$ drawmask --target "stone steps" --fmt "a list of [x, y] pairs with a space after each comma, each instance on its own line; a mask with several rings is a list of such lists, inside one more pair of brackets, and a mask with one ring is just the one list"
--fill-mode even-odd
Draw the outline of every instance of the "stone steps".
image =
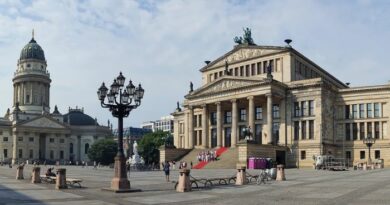
[[218, 161], [209, 162], [204, 168], [205, 169], [235, 169], [238, 162], [238, 157], [237, 148], [230, 148], [223, 152]]

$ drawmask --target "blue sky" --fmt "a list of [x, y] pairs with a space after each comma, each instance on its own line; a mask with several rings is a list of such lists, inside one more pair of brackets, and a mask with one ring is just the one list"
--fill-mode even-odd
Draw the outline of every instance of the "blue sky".
[[233, 38], [242, 34], [242, 27], [251, 27], [254, 41], [259, 45], [284, 45], [283, 39], [293, 38], [292, 46], [342, 81], [350, 82], [352, 86], [384, 84], [390, 80], [387, 48], [390, 44], [387, 40], [390, 35], [390, 1], [372, 1], [368, 0], [352, 1], [313, 1], [309, 0], [261, 1], [250, 0], [244, 1], [175, 0], [153, 1], [105, 0], [61, 1], [38, 0], [34, 1], [0, 0], [0, 93], [0, 114], [12, 105], [12, 78], [21, 49], [31, 38], [31, 30], [35, 28], [35, 38], [44, 50], [52, 80], [51, 89], [51, 107], [58, 105], [60, 112], [65, 113], [69, 107], [84, 107], [85, 112], [99, 120], [104, 125], [108, 119], [113, 120], [108, 110], [101, 108], [95, 92], [103, 80], [110, 85], [120, 71], [137, 83], [141, 82], [146, 91], [142, 105], [132, 112], [125, 126], [139, 126], [141, 122], [157, 119], [172, 112], [176, 106], [176, 101], [182, 101], [189, 88], [189, 82], [193, 81], [195, 88], [200, 86], [201, 78], [199, 70], [204, 64], [204, 60], [213, 60], [232, 49], [234, 45]]

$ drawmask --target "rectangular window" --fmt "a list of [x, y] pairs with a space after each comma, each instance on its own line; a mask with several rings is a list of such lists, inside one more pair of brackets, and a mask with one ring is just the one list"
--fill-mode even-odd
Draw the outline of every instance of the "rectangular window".
[[211, 111], [210, 116], [211, 125], [216, 125], [217, 124], [216, 113], [217, 112], [212, 112]]
[[314, 101], [312, 100], [307, 101], [309, 102], [309, 114], [308, 112], [309, 116], [313, 116], [314, 114]]
[[345, 105], [345, 119], [350, 119], [350, 106], [349, 105]]
[[60, 143], [65, 143], [65, 140], [61, 138], [60, 141]]
[[244, 128], [245, 128], [247, 127], [242, 125], [240, 126], [239, 127], [239, 138], [240, 140], [245, 138], [244, 133]]
[[275, 122], [276, 123], [273, 123], [272, 131], [274, 139], [275, 139], [276, 144], [280, 143], [279, 142], [279, 123]]
[[3, 142], [8, 142], [8, 137], [3, 137]]
[[60, 152], [60, 159], [64, 159], [64, 151], [62, 149]]
[[300, 115], [300, 111], [299, 102], [294, 102], [294, 115], [295, 117], [299, 117]]
[[372, 118], [372, 104], [370, 103], [368, 104], [367, 105], [367, 116], [368, 118]]
[[240, 121], [246, 121], [246, 109], [240, 109]]
[[380, 138], [379, 134], [380, 136], [379, 127], [379, 122], [374, 122], [374, 132], [375, 130], [374, 135], [375, 139], [379, 139]]
[[306, 101], [302, 101], [301, 104], [301, 116], [307, 116], [307, 105]]
[[218, 73], [214, 73], [214, 79], [215, 81], [218, 77]]
[[365, 118], [365, 115], [364, 104], [359, 104], [359, 118]]
[[314, 120], [309, 120], [309, 139], [314, 139]]
[[267, 61], [263, 61], [263, 73], [267, 73], [267, 65], [268, 67]]
[[202, 115], [198, 115], [198, 124], [200, 128], [202, 125]]
[[380, 150], [375, 150], [375, 159], [380, 159]]
[[246, 65], [245, 69], [245, 73], [247, 77], [250, 76], [250, 70], [249, 65]]
[[367, 124], [367, 135], [368, 139], [370, 137], [372, 137], [372, 124], [373, 123], [369, 122]]
[[251, 76], [256, 75], [256, 71], [255, 64], [251, 64], [251, 75], [253, 75]]
[[380, 114], [380, 104], [378, 103], [374, 103], [374, 117], [381, 117]]
[[33, 137], [29, 137], [29, 142], [34, 142], [34, 138]]
[[349, 160], [351, 159], [351, 151], [346, 151], [345, 154], [345, 158]]
[[350, 125], [351, 124], [347, 123], [345, 125], [345, 136], [347, 141], [351, 140], [350, 136], [351, 130], [350, 129]]
[[258, 144], [262, 144], [262, 125], [260, 124], [256, 124], [255, 127], [255, 140]]
[[306, 151], [302, 150], [301, 153], [301, 160], [305, 160], [306, 158]]
[[224, 123], [227, 124], [231, 124], [232, 120], [232, 112], [230, 111], [226, 111], [224, 117]]
[[294, 140], [299, 140], [299, 121], [294, 121]]
[[240, 68], [240, 76], [244, 76], [244, 67], [242, 65]]
[[352, 124], [353, 130], [352, 129], [353, 133], [352, 131], [353, 136], [353, 140], [357, 140], [357, 135], [358, 131], [357, 127], [357, 123], [354, 123]]
[[360, 159], [365, 159], [365, 151], [360, 151]]
[[306, 139], [306, 121], [302, 121], [301, 124], [302, 125], [301, 129], [301, 133], [302, 139]]
[[255, 120], [262, 120], [262, 107], [256, 107], [255, 110]]
[[9, 150], [5, 149], [4, 148], [3, 153], [4, 158], [8, 158], [8, 151]]
[[18, 137], [18, 141], [23, 141], [23, 137]]
[[257, 73], [258, 75], [261, 74], [261, 62], [258, 62], [257, 65]]
[[274, 104], [272, 109], [273, 113], [273, 118], [280, 118], [280, 113], [279, 110], [280, 112], [279, 105], [280, 104]]
[[52, 150], [50, 150], [50, 159], [54, 159], [54, 151]]
[[353, 104], [352, 107], [352, 118], [354, 119], [358, 117], [357, 104]]
[[50, 138], [49, 141], [50, 143], [54, 143], [54, 138]]
[[23, 150], [21, 149], [17, 150], [19, 151], [18, 154], [18, 158], [23, 158]]
[[29, 151], [29, 156], [30, 160], [32, 158], [34, 158], [33, 155], [33, 150], [31, 148]]
[[365, 128], [364, 123], [360, 123], [360, 140], [363, 140], [365, 137]]

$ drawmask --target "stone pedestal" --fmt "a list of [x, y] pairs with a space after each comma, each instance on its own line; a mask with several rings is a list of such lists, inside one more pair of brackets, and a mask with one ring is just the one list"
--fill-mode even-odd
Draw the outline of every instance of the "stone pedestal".
[[31, 183], [41, 183], [40, 172], [40, 167], [33, 167], [32, 174], [32, 178]]
[[66, 169], [60, 168], [58, 170], [57, 168], [56, 183], [56, 189], [64, 189], [68, 188], [66, 182]]
[[190, 170], [185, 168], [180, 170], [180, 174], [178, 184], [176, 188], [176, 191], [179, 192], [187, 192], [191, 191], [192, 187], [191, 188], [191, 183], [189, 173], [190, 175]]
[[246, 178], [246, 166], [237, 166], [236, 184], [237, 185], [243, 185], [247, 183]]
[[277, 175], [276, 180], [278, 181], [282, 181], [286, 180], [285, 176], [284, 165], [277, 165]]
[[25, 166], [21, 165], [17, 167], [16, 179], [19, 180], [24, 179], [23, 173], [24, 169], [24, 167]]
[[120, 155], [122, 156], [116, 156], [115, 159], [114, 169], [115, 173], [114, 177], [111, 182], [111, 189], [117, 191], [122, 191], [130, 190], [130, 182], [127, 177], [127, 173], [126, 169], [125, 160], [124, 156]]

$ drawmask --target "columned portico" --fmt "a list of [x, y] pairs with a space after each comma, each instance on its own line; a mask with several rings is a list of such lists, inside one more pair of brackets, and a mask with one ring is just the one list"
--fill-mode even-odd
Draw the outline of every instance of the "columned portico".
[[267, 144], [271, 144], [273, 143], [272, 128], [273, 123], [272, 114], [272, 106], [273, 104], [272, 99], [272, 95], [273, 94], [270, 93], [266, 94], [267, 100]]
[[237, 141], [237, 123], [238, 121], [237, 116], [238, 112], [237, 107], [237, 99], [233, 99], [232, 101], [231, 99], [232, 105], [232, 121], [231, 138], [231, 147], [236, 147]]
[[190, 106], [189, 109], [189, 118], [188, 116], [189, 124], [189, 136], [188, 145], [189, 147], [187, 148], [193, 148], [194, 144], [194, 124], [193, 120], [194, 118], [194, 114], [193, 107]]
[[255, 123], [254, 119], [255, 115], [254, 111], [255, 107], [254, 102], [254, 96], [251, 96], [247, 98], [249, 102], [248, 105], [249, 106], [248, 111], [249, 109], [248, 116], [249, 114], [248, 119], [248, 125], [251, 129], [252, 133], [253, 134], [255, 130]]
[[221, 106], [221, 102], [218, 102], [216, 103], [217, 107], [217, 146], [219, 149], [222, 145], [222, 116]]
[[207, 105], [205, 104], [203, 105], [202, 106], [202, 110], [203, 108], [202, 113], [202, 145], [200, 145], [204, 148], [208, 148], [208, 143], [207, 145], [208, 140], [207, 135], [208, 137], [208, 128], [207, 124], [208, 120], [207, 115], [208, 114], [207, 111]]

